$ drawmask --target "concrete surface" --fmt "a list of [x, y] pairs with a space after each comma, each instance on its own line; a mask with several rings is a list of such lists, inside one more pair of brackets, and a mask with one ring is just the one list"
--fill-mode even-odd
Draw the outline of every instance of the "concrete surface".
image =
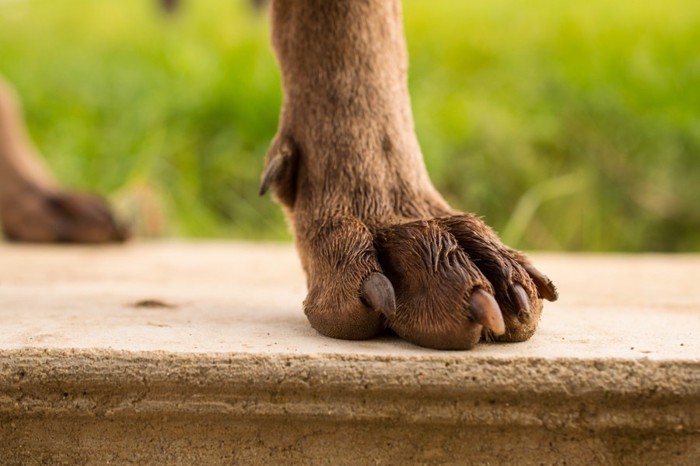
[[471, 352], [441, 352], [420, 348], [389, 336], [366, 342], [344, 342], [321, 337], [309, 327], [301, 309], [305, 283], [291, 246], [225, 243], [135, 243], [117, 248], [0, 245], [0, 464], [207, 464], [258, 463], [623, 464], [698, 464], [700, 447], [700, 256], [640, 256], [536, 255], [535, 262], [560, 287], [560, 302], [546, 304], [540, 330], [528, 343], [481, 345]]

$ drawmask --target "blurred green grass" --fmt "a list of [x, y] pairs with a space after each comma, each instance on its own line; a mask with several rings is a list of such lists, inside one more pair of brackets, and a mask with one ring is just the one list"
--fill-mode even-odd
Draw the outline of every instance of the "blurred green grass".
[[[575, 2], [570, 0], [406, 1], [403, 6], [411, 59], [411, 89], [418, 133], [433, 182], [455, 207], [480, 213], [513, 246], [529, 249], [617, 251], [700, 251], [698, 191], [700, 164], [700, 3], [695, 0], [632, 0]], [[275, 132], [280, 103], [279, 76], [269, 45], [265, 15], [256, 15], [244, 0], [202, 0], [185, 2], [178, 16], [165, 18], [150, 1], [46, 0], [0, 0], [0, 72], [13, 82], [22, 96], [32, 136], [64, 184], [109, 194], [119, 204], [142, 202], [164, 206], [170, 235], [282, 240], [290, 237], [279, 209], [267, 198], [257, 198], [257, 186], [267, 145]]]

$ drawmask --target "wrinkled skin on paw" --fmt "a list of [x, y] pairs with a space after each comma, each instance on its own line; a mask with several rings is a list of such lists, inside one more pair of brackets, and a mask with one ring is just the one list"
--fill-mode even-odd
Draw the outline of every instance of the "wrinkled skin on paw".
[[481, 340], [526, 341], [535, 332], [542, 310], [542, 299], [556, 300], [557, 294], [552, 282], [533, 267], [523, 254], [506, 246], [480, 218], [452, 210], [430, 183], [413, 128], [406, 78], [407, 59], [398, 0], [359, 0], [351, 2], [327, 2], [323, 0], [274, 1], [272, 7], [273, 43], [282, 71], [285, 96], [278, 134], [269, 151], [261, 184], [261, 195], [271, 189], [294, 228], [297, 247], [308, 281], [308, 294], [303, 307], [311, 325], [322, 334], [335, 338], [358, 339], [372, 338], [388, 326], [402, 338], [419, 345], [440, 349], [470, 349]]
[[[305, 260], [304, 266], [307, 271], [309, 288], [304, 304], [305, 312], [312, 326], [325, 335], [337, 338], [350, 339], [370, 339], [386, 327], [381, 309], [373, 308], [373, 289], [369, 291], [369, 295], [362, 293], [365, 279], [381, 270], [373, 247], [373, 237], [368, 228], [356, 219], [340, 217], [328, 220], [310, 232], [299, 234], [298, 246]], [[379, 299], [387, 298], [379, 290]]]
[[23, 242], [107, 243], [124, 241], [128, 236], [127, 229], [118, 224], [108, 204], [97, 196], [79, 193], [47, 192], [36, 190], [25, 190], [12, 201], [3, 202], [0, 206], [0, 224], [7, 240]]

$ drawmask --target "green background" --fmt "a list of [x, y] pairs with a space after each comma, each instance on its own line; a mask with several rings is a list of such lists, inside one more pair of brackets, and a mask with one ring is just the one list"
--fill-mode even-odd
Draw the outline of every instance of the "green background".
[[[433, 182], [453, 206], [481, 214], [512, 245], [527, 249], [618, 251], [700, 251], [700, 3], [696, 0], [548, 0], [434, 1], [410, 0], [403, 3], [411, 61], [410, 84], [418, 134]], [[143, 234], [256, 239], [290, 239], [280, 209], [269, 199], [256, 196], [266, 148], [275, 132], [280, 102], [279, 75], [268, 41], [266, 14], [254, 12], [245, 0], [191, 0], [172, 18], [159, 13], [154, 1], [45, 0], [0, 0], [0, 72], [14, 84], [22, 98], [32, 137], [62, 182], [69, 186], [105, 193]]]

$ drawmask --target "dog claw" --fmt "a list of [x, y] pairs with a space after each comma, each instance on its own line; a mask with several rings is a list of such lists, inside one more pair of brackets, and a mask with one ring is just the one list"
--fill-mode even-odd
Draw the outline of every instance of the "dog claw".
[[558, 300], [558, 293], [556, 287], [552, 281], [533, 266], [528, 264], [527, 263], [524, 267], [532, 279], [536, 286], [540, 298], [544, 298], [551, 302]]
[[273, 143], [270, 153], [269, 161], [265, 169], [261, 178], [261, 183], [259, 189], [259, 196], [264, 195], [274, 183], [279, 181], [285, 171], [288, 171], [288, 166], [290, 161], [294, 154], [294, 147], [291, 141], [287, 138], [283, 138], [279, 142]]
[[259, 195], [262, 196], [268, 191], [271, 185], [279, 176], [283, 168], [285, 160], [283, 157], [276, 157], [271, 159], [263, 174], [260, 185], [259, 190]]
[[517, 304], [518, 311], [523, 314], [529, 314], [531, 310], [529, 299], [524, 289], [521, 285], [516, 283], [510, 288], [512, 296]]
[[365, 304], [372, 309], [385, 315], [386, 318], [392, 318], [396, 312], [396, 303], [395, 292], [393, 286], [386, 276], [376, 272], [369, 275], [364, 281], [361, 288], [361, 297]]
[[505, 325], [501, 311], [499, 306], [495, 299], [492, 295], [481, 289], [477, 289], [473, 291], [469, 300], [469, 310], [474, 321], [487, 328], [493, 332], [497, 336], [505, 333]]

